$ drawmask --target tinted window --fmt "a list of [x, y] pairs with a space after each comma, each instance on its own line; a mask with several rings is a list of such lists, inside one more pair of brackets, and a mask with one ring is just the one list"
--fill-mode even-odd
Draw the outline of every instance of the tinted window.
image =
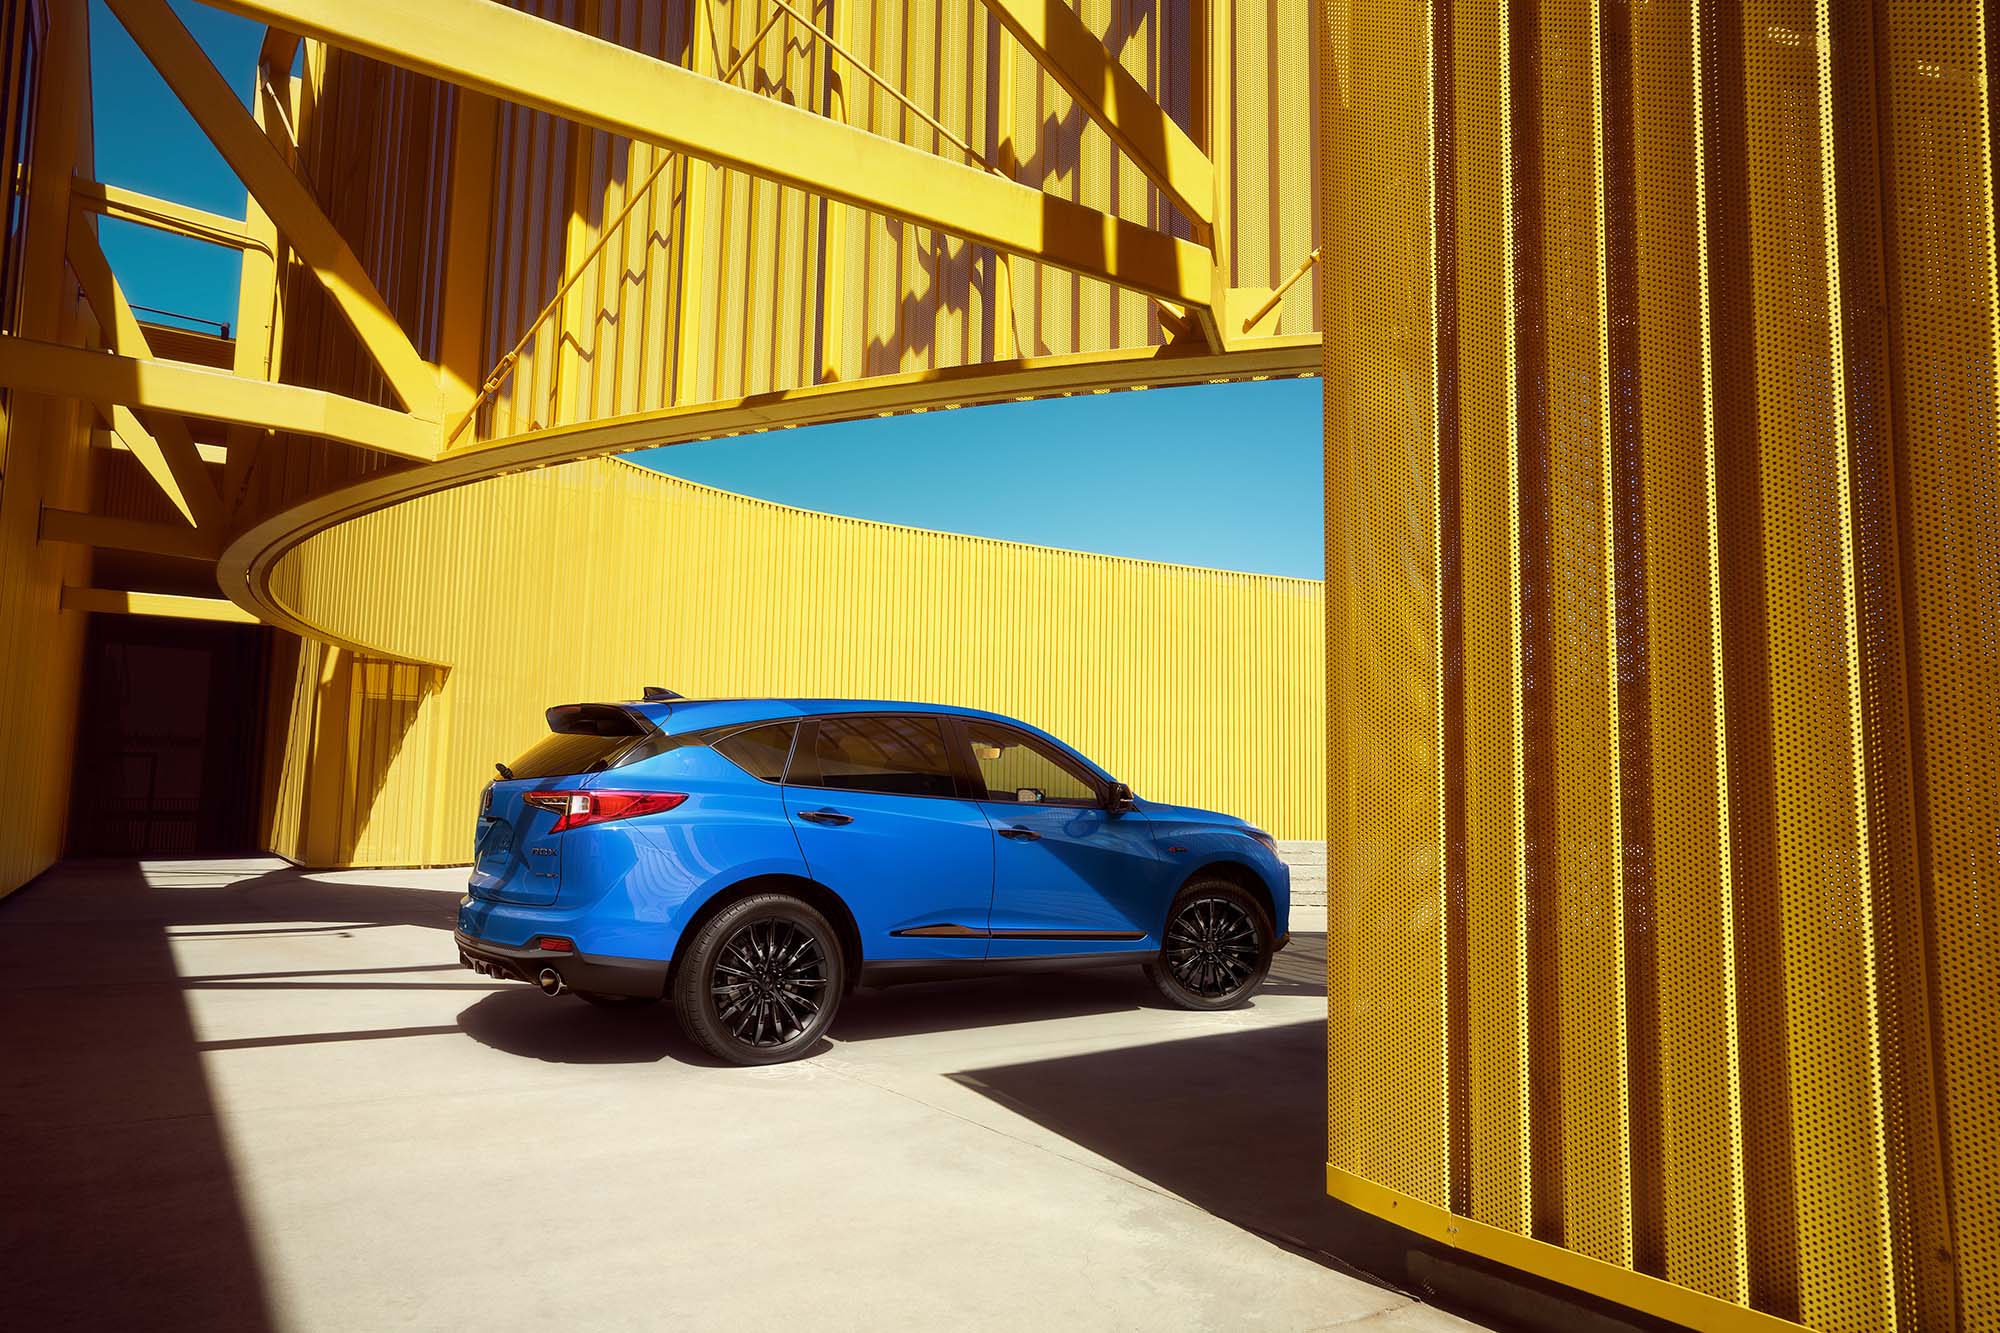
[[836, 789], [920, 796], [952, 796], [956, 794], [941, 725], [934, 717], [829, 717], [818, 720], [814, 757], [817, 770], [795, 773], [792, 781]]
[[547, 736], [509, 766], [512, 777], [522, 779], [583, 773], [600, 763], [608, 765], [615, 755], [634, 741], [633, 735], [602, 736], [581, 734], [558, 733]]
[[1069, 805], [1098, 805], [1097, 789], [1078, 772], [1073, 765], [1048, 746], [1011, 728], [975, 721], [967, 721], [967, 734], [975, 761], [986, 786], [988, 800], [1008, 802], [1022, 801], [1024, 792], [1039, 803]]
[[787, 760], [791, 750], [796, 723], [785, 722], [737, 732], [715, 743], [714, 748], [751, 775], [765, 781], [776, 782], [782, 780]]

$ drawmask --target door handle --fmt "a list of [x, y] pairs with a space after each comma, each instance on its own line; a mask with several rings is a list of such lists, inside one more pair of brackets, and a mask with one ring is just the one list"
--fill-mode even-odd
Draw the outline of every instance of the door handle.
[[1030, 841], [1039, 840], [1042, 835], [1030, 829], [1017, 826], [997, 830], [1000, 836], [1020, 841]]
[[815, 823], [834, 826], [846, 825], [852, 822], [852, 817], [832, 810], [798, 811], [798, 817]]

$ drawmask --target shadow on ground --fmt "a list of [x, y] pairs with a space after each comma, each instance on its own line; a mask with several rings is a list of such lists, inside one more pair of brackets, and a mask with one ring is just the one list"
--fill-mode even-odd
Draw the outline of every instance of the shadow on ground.
[[[519, 1058], [579, 1065], [660, 1062], [711, 1065], [679, 1032], [665, 1006], [604, 1011], [514, 985], [487, 986], [456, 969], [449, 936], [458, 892], [309, 875], [268, 859], [227, 868], [70, 862], [0, 904], [0, 927], [15, 956], [53, 960], [49, 966], [0, 973], [0, 1028], [8, 1042], [0, 1089], [11, 1163], [0, 1188], [0, 1253], [7, 1257], [10, 1319], [33, 1328], [178, 1327], [259, 1331], [278, 1324], [227, 1140], [230, 1113], [217, 1105], [202, 1063], [206, 1052], [248, 1047], [462, 1035]], [[1383, 1236], [1395, 1229], [1334, 1204], [1323, 1195], [1324, 1023], [1270, 1024], [1224, 1013], [1203, 1036], [955, 1073], [956, 1080], [1215, 1215], [1298, 1253], [1347, 1272], [1391, 1271], [1408, 1286], [1407, 1244]], [[1177, 1022], [1136, 968], [890, 988], [851, 996], [834, 1028], [833, 1047], [1151, 1008]], [[437, 963], [404, 942], [393, 966], [178, 974], [176, 940], [355, 938], [390, 926], [437, 931]], [[190, 1015], [188, 990], [323, 993], [329, 1030], [205, 1039]], [[452, 1026], [383, 1027], [364, 997], [390, 990], [468, 992]], [[1303, 935], [1276, 961], [1266, 995], [1323, 995], [1324, 937]]]

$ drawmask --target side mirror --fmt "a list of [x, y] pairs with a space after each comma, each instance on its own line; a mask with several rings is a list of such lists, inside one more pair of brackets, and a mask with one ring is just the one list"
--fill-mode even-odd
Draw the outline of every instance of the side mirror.
[[1040, 803], [1044, 798], [1044, 792], [1040, 789], [1029, 787], [1023, 787], [1015, 789], [1014, 798], [1016, 803], [1025, 804]]
[[1108, 813], [1114, 816], [1130, 812], [1134, 807], [1134, 796], [1129, 786], [1121, 782], [1114, 782], [1110, 786], [1105, 802], [1105, 807]]

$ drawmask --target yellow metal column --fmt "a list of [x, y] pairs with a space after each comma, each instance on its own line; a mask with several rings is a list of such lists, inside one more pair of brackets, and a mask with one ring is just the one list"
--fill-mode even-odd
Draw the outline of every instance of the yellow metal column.
[[1886, 29], [1878, 71], [1891, 112], [1881, 123], [1889, 142], [1889, 257], [1898, 406], [1899, 520], [1905, 545], [1904, 618], [1918, 741], [1912, 763], [1925, 782], [1918, 855], [1924, 893], [1914, 909], [1935, 951], [1930, 982], [1948, 1193], [1931, 1203], [1930, 1225], [1949, 1224], [1949, 1248], [1918, 1251], [1923, 1308], [1954, 1310], [1963, 1329], [2000, 1328], [2000, 1031], [1993, 1000], [2000, 992], [2000, 650], [2000, 446], [1996, 446], [1996, 365], [2000, 365], [2000, 297], [1996, 297], [1994, 127], [2000, 12], [1976, 0], [1895, 0], [1873, 11]]
[[1428, 10], [1422, 0], [1389, 0], [1352, 9], [1352, 31], [1339, 27], [1324, 93], [1337, 135], [1333, 174], [1354, 190], [1351, 198], [1327, 205], [1328, 271], [1370, 274], [1367, 282], [1328, 283], [1325, 327], [1327, 437], [1329, 709], [1346, 730], [1329, 755], [1330, 772], [1342, 772], [1329, 833], [1329, 970], [1330, 1166], [1441, 1206], [1448, 1201], [1445, 974], [1438, 547], [1432, 239], [1428, 206], [1434, 187]]
[[1466, 1204], [1470, 1217], [1524, 1235], [1530, 1228], [1529, 1058], [1524, 774], [1521, 726], [1521, 602], [1515, 323], [1509, 14], [1503, 3], [1452, 3], [1455, 134], [1461, 581], [1453, 591], [1462, 604], [1467, 974], [1465, 1001]]
[[1748, 1297], [1736, 1016], [1735, 929], [1730, 852], [1712, 407], [1707, 309], [1709, 266], [1703, 226], [1705, 199], [1697, 110], [1698, 29], [1691, 9], [1656, 5], [1631, 10], [1632, 117], [1637, 236], [1638, 376], [1644, 475], [1644, 542], [1651, 749], [1651, 802], [1659, 1032], [1655, 1079], [1660, 1103], [1658, 1198], [1661, 1276], [1726, 1300]]

